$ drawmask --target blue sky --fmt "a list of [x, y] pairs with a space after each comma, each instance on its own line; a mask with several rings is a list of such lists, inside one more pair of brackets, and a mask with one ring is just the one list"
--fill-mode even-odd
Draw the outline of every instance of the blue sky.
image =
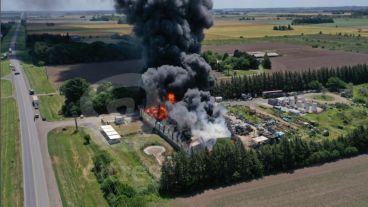
[[[99, 10], [97, 9], [109, 10], [113, 8], [113, 0], [1, 0], [1, 10], [37, 10], [41, 9], [46, 10]], [[348, 6], [368, 6], [368, 0], [214, 0], [215, 8], [259, 8], [282, 7], [315, 7]]]

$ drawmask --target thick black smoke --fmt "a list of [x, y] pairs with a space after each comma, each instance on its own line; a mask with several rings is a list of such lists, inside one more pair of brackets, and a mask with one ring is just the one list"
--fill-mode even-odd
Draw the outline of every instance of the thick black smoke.
[[212, 26], [213, 22], [212, 9], [213, 5], [212, 0], [115, 0], [117, 10], [126, 14], [128, 22], [134, 25], [134, 32], [137, 36], [142, 38], [143, 43], [146, 47], [146, 56], [149, 67], [157, 67], [163, 65], [170, 65], [181, 66], [183, 56], [187, 54], [199, 53], [201, 49], [201, 43], [204, 38], [203, 30]]
[[145, 49], [145, 57], [148, 67], [155, 67], [149, 69], [143, 77], [144, 84], [153, 94], [158, 95], [161, 100], [166, 98], [166, 92], [175, 92], [176, 96], [181, 99], [189, 88], [198, 88], [202, 90], [208, 90], [214, 85], [214, 79], [211, 73], [211, 67], [207, 64], [205, 60], [198, 55], [201, 49], [201, 43], [204, 38], [204, 29], [209, 28], [213, 25], [213, 18], [211, 9], [213, 5], [211, 0], [115, 0], [117, 10], [126, 14], [128, 22], [134, 25], [133, 29], [135, 34], [141, 39]]
[[126, 14], [128, 22], [134, 25], [133, 30], [136, 36], [141, 39], [145, 49], [145, 57], [149, 68], [143, 75], [143, 83], [147, 91], [160, 102], [166, 101], [166, 96], [168, 92], [174, 93], [180, 101], [172, 105], [168, 103], [169, 113], [170, 118], [176, 122], [178, 127], [182, 130], [190, 129], [193, 135], [205, 139], [210, 139], [230, 136], [230, 133], [226, 126], [225, 121], [223, 116], [224, 112], [223, 108], [218, 106], [209, 92], [205, 92], [213, 87], [214, 81], [209, 64], [199, 55], [201, 48], [201, 43], [204, 38], [204, 29], [210, 28], [213, 24], [213, 20], [212, 9], [213, 5], [212, 0], [115, 0], [117, 10]]

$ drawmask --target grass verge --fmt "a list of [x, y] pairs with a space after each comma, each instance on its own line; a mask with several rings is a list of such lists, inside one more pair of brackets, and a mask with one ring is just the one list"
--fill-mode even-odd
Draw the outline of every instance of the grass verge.
[[1, 120], [0, 143], [0, 175], [1, 191], [0, 202], [2, 207], [17, 207], [23, 206], [22, 172], [21, 149], [19, 128], [18, 121], [18, 114], [15, 100], [12, 98], [5, 98], [1, 100], [1, 115], [0, 122]]
[[84, 144], [83, 138], [86, 134], [82, 129], [79, 133], [74, 133], [74, 129], [69, 128], [68, 130], [64, 131], [57, 129], [50, 132], [48, 138], [48, 146], [55, 174], [62, 200], [64, 206], [100, 206], [98, 207], [109, 206], [103, 196], [96, 178], [91, 170], [93, 166], [92, 158], [96, 152], [94, 148]]
[[12, 96], [13, 92], [13, 89], [12, 82], [8, 80], [1, 80], [1, 94], [2, 98], [7, 98], [11, 96]]
[[52, 85], [48, 79], [46, 71], [44, 67], [39, 67], [31, 64], [27, 64], [23, 63], [22, 66], [26, 74], [31, 87], [35, 92], [37, 94], [41, 94], [54, 93], [57, 91], [56, 90], [53, 85]]
[[3, 77], [8, 75], [12, 72], [11, 71], [9, 64], [10, 64], [9, 60], [1, 60], [1, 77]]
[[47, 121], [57, 121], [62, 120], [65, 118], [60, 114], [59, 113], [60, 111], [64, 102], [64, 97], [59, 95], [54, 95], [50, 96], [39, 96], [40, 102], [40, 110], [39, 108], [42, 117], [45, 118], [46, 118]]

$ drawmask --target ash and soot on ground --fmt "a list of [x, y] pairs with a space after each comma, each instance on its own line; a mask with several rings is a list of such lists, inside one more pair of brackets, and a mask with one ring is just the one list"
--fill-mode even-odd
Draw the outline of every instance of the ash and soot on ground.
[[204, 29], [209, 29], [214, 23], [212, 11], [213, 2], [210, 0], [115, 0], [115, 6], [117, 11], [126, 15], [128, 23], [133, 25], [133, 31], [136, 36], [141, 39], [145, 49], [144, 54], [148, 70], [143, 74], [143, 84], [148, 94], [147, 104], [156, 107], [159, 105], [158, 111], [162, 111], [161, 103], [167, 108], [168, 118], [176, 123], [180, 130], [190, 130], [193, 136], [202, 138], [206, 140], [220, 138], [230, 137], [231, 134], [226, 125], [224, 115], [226, 112], [224, 108], [216, 104], [214, 98], [208, 92], [214, 84], [214, 78], [211, 72], [211, 67], [199, 54], [201, 50], [201, 43], [204, 38]]

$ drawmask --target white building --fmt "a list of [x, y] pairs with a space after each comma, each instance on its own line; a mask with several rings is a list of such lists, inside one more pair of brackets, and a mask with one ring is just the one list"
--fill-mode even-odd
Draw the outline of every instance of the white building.
[[121, 139], [121, 137], [111, 125], [102, 125], [101, 127], [101, 131], [103, 135], [107, 138], [108, 142], [111, 144], [119, 143]]

